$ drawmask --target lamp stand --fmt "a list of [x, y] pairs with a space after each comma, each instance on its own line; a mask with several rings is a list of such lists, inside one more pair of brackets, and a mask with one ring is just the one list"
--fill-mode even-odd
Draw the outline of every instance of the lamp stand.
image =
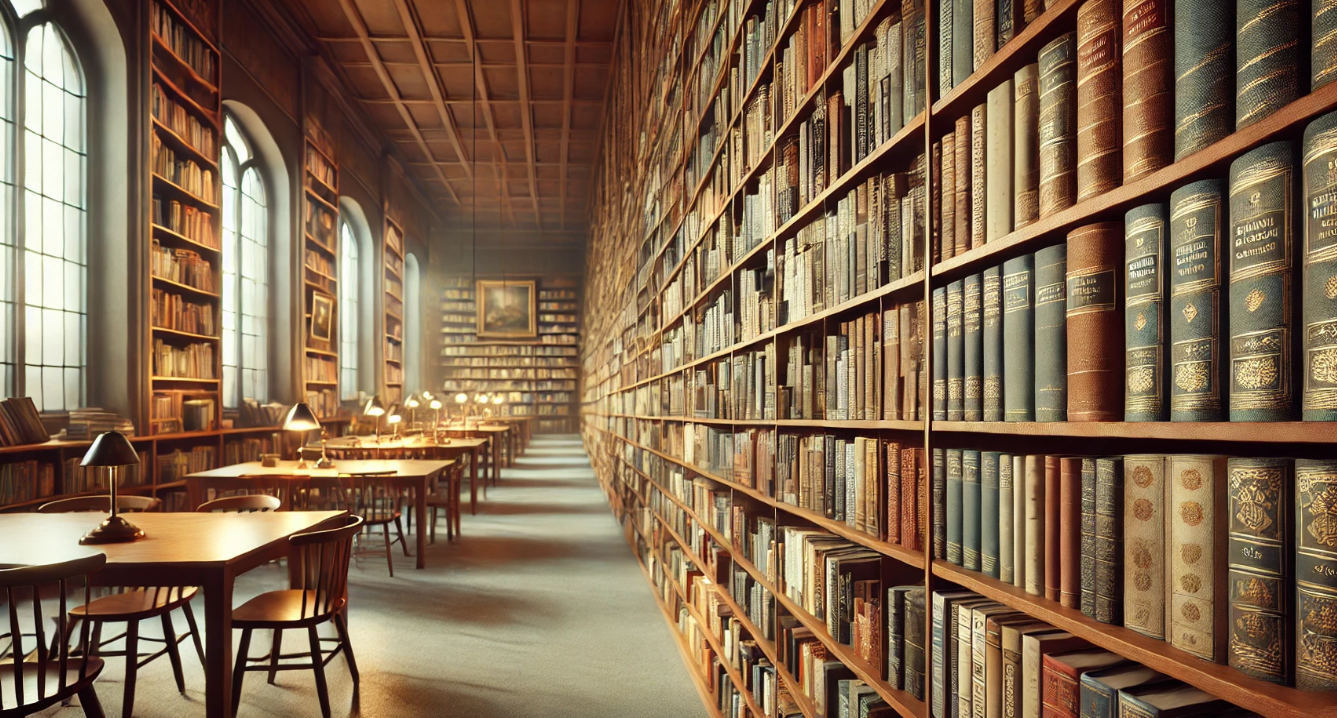
[[321, 455], [320, 459], [316, 461], [314, 467], [318, 469], [326, 469], [333, 468], [334, 464], [327, 454], [327, 445], [326, 432], [322, 428], [321, 435]]
[[116, 471], [107, 471], [110, 490], [110, 516], [97, 527], [85, 534], [80, 540], [80, 545], [92, 545], [131, 542], [144, 537], [146, 533], [122, 517], [118, 513]]

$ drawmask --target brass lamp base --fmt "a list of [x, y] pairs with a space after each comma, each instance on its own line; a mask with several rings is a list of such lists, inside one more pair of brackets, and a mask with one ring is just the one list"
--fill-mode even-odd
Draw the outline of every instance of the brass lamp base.
[[109, 517], [99, 526], [89, 532], [79, 540], [79, 544], [84, 545], [118, 543], [131, 542], [142, 538], [146, 535], [143, 530], [132, 524], [122, 517], [118, 515]]

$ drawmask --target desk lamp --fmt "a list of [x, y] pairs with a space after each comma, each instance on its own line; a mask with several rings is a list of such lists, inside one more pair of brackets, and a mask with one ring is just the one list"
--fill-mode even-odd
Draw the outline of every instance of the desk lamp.
[[467, 404], [469, 396], [464, 392], [460, 392], [455, 395], [455, 400], [460, 409], [461, 420], [467, 431], [468, 406]]
[[416, 410], [420, 405], [419, 399], [416, 395], [410, 394], [404, 402], [404, 407], [410, 410], [410, 417], [409, 430], [412, 430], [416, 425]]
[[386, 413], [384, 407], [377, 396], [373, 396], [364, 407], [363, 412], [364, 416], [374, 417], [376, 424], [376, 436], [377, 444], [380, 444], [380, 430], [381, 422], [380, 417]]
[[398, 403], [392, 405], [386, 416], [387, 421], [393, 428], [393, 440], [399, 440], [399, 425], [402, 421], [402, 414]]
[[[281, 426], [282, 430], [296, 433], [303, 435], [311, 431], [321, 430], [322, 456], [320, 462], [328, 462], [325, 452], [325, 439], [322, 426], [307, 403], [300, 402], [292, 406]], [[299, 442], [297, 450], [297, 469], [306, 469], [311, 467], [305, 460], [302, 449], [305, 442], [303, 436], [303, 440]]]
[[145, 533], [118, 514], [117, 489], [120, 469], [140, 464], [138, 454], [125, 436], [117, 431], [111, 431], [98, 435], [82, 459], [80, 467], [96, 467], [105, 469], [110, 491], [110, 517], [80, 539], [81, 545], [130, 542], [144, 537]]

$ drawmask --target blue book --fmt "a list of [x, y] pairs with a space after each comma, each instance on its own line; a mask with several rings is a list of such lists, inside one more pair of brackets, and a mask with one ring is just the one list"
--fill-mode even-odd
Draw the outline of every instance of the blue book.
[[946, 454], [946, 462], [947, 510], [946, 514], [947, 560], [955, 565], [963, 565], [962, 549], [963, 527], [963, 492], [962, 467], [963, 451], [959, 449], [947, 449]]
[[1139, 686], [1147, 686], [1169, 680], [1167, 676], [1144, 666], [1136, 664], [1125, 664], [1082, 674], [1080, 681], [1080, 718], [1119, 718], [1119, 706], [1118, 695], [1119, 691]]
[[962, 543], [963, 567], [969, 570], [979, 571], [981, 567], [981, 489], [980, 476], [981, 454], [979, 450], [962, 450]]
[[989, 577], [996, 578], [1000, 577], [999, 544], [999, 488], [1000, 484], [999, 463], [1000, 452], [988, 451], [981, 454], [980, 546], [982, 571]]

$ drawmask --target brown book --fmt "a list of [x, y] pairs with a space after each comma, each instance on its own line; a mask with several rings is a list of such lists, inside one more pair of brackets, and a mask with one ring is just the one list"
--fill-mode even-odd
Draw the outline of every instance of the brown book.
[[1122, 175], [1121, 152], [1122, 137], [1120, 131], [1121, 102], [1119, 64], [1119, 22], [1118, 0], [1086, 0], [1077, 11], [1077, 98], [1076, 137], [1077, 155], [1076, 198], [1079, 202], [1099, 195], [1119, 186]]
[[994, 55], [996, 47], [996, 37], [997, 27], [995, 19], [995, 8], [996, 0], [973, 0], [973, 68], [977, 70]]
[[1044, 483], [1046, 500], [1044, 506], [1044, 533], [1045, 537], [1044, 554], [1045, 567], [1044, 584], [1045, 598], [1059, 602], [1061, 591], [1062, 561], [1061, 560], [1062, 550], [1061, 527], [1062, 523], [1061, 498], [1061, 456], [1046, 455], [1044, 461]]
[[42, 422], [40, 413], [30, 397], [17, 397], [4, 400], [11, 408], [22, 444], [35, 444], [44, 443], [50, 440], [50, 435]]
[[1076, 42], [1074, 33], [1067, 33], [1055, 39], [1041, 49], [1038, 57], [1039, 75], [1039, 216], [1043, 218], [1071, 206], [1075, 196], [1076, 129], [1075, 118], [1075, 68]]
[[886, 468], [885, 487], [887, 504], [886, 541], [893, 544], [901, 542], [900, 509], [901, 497], [900, 470], [900, 461], [901, 445], [896, 442], [887, 442], [886, 447]]
[[1173, 37], [1169, 25], [1170, 0], [1124, 0], [1123, 15], [1122, 77], [1123, 99], [1123, 182], [1127, 184], [1168, 165], [1173, 154], [1174, 81], [1173, 76]]
[[901, 524], [900, 528], [901, 544], [910, 550], [920, 550], [918, 538], [917, 477], [916, 452], [913, 448], [907, 448], [901, 450], [901, 468], [900, 472], [901, 484]]
[[955, 206], [954, 210], [955, 222], [955, 255], [963, 254], [970, 249], [971, 219], [972, 145], [971, 120], [970, 115], [964, 115], [956, 120], [954, 141], [955, 149]]
[[970, 249], [985, 245], [986, 240], [987, 182], [987, 159], [986, 154], [987, 132], [987, 105], [982, 103], [972, 110], [971, 123], [971, 153], [970, 157], [971, 183], [971, 200], [970, 204], [971, 220]]
[[1013, 184], [1014, 198], [1013, 229], [1019, 229], [1035, 221], [1039, 215], [1039, 122], [1038, 63], [1032, 63], [1019, 69], [1014, 76], [1013, 163]]
[[941, 141], [942, 161], [940, 174], [941, 180], [941, 259], [947, 259], [955, 256], [956, 228], [956, 137], [953, 131], [944, 134]]
[[932, 219], [931, 236], [931, 264], [937, 264], [942, 259], [943, 227], [943, 221], [944, 217], [942, 203], [943, 190], [942, 175], [943, 167], [942, 142], [937, 142], [932, 145], [931, 186]]
[[1060, 460], [1059, 510], [1060, 514], [1059, 542], [1060, 577], [1060, 604], [1072, 608], [1081, 608], [1081, 484], [1082, 458], [1064, 457]]
[[1119, 421], [1123, 419], [1125, 339], [1121, 293], [1123, 282], [1123, 226], [1117, 222], [1106, 222], [1079, 227], [1068, 235], [1066, 279], [1067, 286], [1066, 323], [1068, 347], [1067, 358], [1067, 421]]

